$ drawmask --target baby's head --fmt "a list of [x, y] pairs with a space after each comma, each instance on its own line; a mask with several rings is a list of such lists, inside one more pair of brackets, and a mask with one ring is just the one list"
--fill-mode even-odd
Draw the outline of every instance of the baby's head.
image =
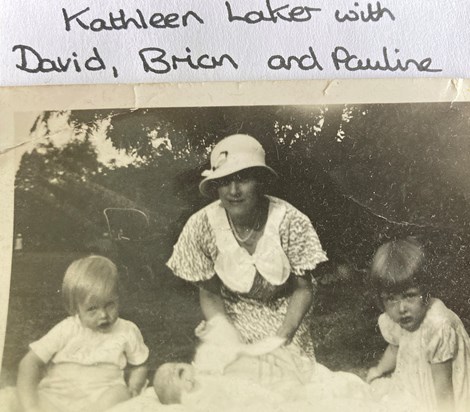
[[165, 363], [158, 368], [153, 379], [153, 386], [158, 398], [162, 404], [176, 404], [181, 403], [182, 394], [193, 391], [196, 387], [195, 372], [193, 365], [185, 363]]
[[70, 315], [74, 315], [78, 314], [82, 325], [92, 330], [105, 333], [109, 331], [116, 321], [118, 317], [119, 304], [118, 281], [118, 272], [116, 267], [112, 261], [105, 257], [92, 255], [75, 261], [67, 268], [64, 278], [62, 288], [62, 292], [66, 308]]
[[424, 269], [425, 259], [423, 248], [415, 238], [409, 237], [405, 239], [387, 242], [378, 249], [373, 259], [371, 270], [371, 278], [380, 298], [380, 303], [387, 314], [405, 330], [412, 331], [418, 329], [426, 314], [429, 291], [428, 278]]

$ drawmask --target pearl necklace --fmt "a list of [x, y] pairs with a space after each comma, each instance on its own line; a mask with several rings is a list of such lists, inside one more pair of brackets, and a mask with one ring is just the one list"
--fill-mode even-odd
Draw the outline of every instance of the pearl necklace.
[[227, 213], [228, 219], [230, 226], [231, 229], [234, 236], [240, 243], [244, 243], [250, 239], [253, 234], [255, 230], [259, 225], [259, 212], [257, 215], [255, 221], [248, 234], [243, 238], [239, 235], [236, 229], [231, 217], [229, 213]]

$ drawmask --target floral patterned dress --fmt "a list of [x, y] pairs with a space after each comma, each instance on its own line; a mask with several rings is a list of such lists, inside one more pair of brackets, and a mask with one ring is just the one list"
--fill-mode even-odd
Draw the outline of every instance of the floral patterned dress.
[[[214, 202], [193, 215], [186, 224], [174, 248], [173, 254], [167, 264], [177, 276], [188, 281], [198, 283], [206, 281], [215, 276], [219, 277], [222, 285], [220, 293], [224, 301], [226, 312], [246, 343], [252, 343], [274, 334], [283, 322], [292, 292], [292, 281], [294, 276], [306, 276], [308, 271], [313, 270], [318, 264], [327, 260], [326, 254], [323, 250], [318, 237], [309, 219], [290, 204], [280, 199], [269, 196], [269, 205], [268, 216], [264, 231], [256, 246], [255, 252], [251, 255], [236, 240], [233, 234], [224, 209], [220, 201]], [[305, 351], [310, 358], [314, 359], [313, 343], [309, 328], [310, 311], [309, 310], [292, 340]]]

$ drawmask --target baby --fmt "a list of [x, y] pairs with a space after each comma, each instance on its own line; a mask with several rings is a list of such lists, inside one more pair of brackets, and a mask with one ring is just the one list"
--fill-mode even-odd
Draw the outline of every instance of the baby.
[[[23, 411], [99, 412], [140, 393], [146, 382], [147, 372], [146, 363], [149, 351], [137, 326], [131, 322], [119, 318], [118, 275], [116, 267], [109, 259], [99, 256], [90, 256], [74, 261], [68, 268], [64, 277], [62, 290], [66, 307], [70, 315], [51, 329], [44, 337], [30, 344], [30, 350], [20, 362], [17, 385], [17, 394]], [[124, 379], [124, 370], [129, 367], [128, 384]]]
[[[230, 325], [222, 318], [210, 320], [203, 330], [200, 327], [197, 331], [203, 342], [198, 349], [193, 364], [179, 363], [167, 363], [158, 368], [154, 377], [153, 386], [160, 402], [166, 405], [181, 405], [185, 410], [198, 411], [246, 411], [261, 412], [303, 410], [342, 411], [346, 409], [361, 411], [382, 411], [387, 410], [384, 406], [376, 403], [369, 395], [369, 387], [356, 376], [346, 373], [330, 371], [321, 365], [314, 363], [295, 345], [284, 345], [284, 339], [271, 339], [251, 345], [238, 344], [236, 335], [230, 333]], [[209, 361], [211, 352], [216, 365]], [[227, 356], [221, 356], [219, 352], [227, 352]]]

